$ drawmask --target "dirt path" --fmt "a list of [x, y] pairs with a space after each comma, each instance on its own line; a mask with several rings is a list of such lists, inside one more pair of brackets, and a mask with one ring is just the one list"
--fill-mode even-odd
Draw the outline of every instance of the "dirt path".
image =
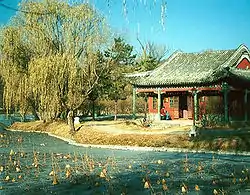
[[149, 134], [147, 135], [156, 134], [185, 134], [189, 131], [190, 127], [186, 126], [178, 127], [164, 128], [158, 129], [144, 128], [139, 126], [133, 125], [127, 125], [122, 121], [94, 121], [89, 122], [85, 122], [87, 123], [85, 125], [89, 126], [96, 130], [107, 133], [119, 135], [120, 134]]

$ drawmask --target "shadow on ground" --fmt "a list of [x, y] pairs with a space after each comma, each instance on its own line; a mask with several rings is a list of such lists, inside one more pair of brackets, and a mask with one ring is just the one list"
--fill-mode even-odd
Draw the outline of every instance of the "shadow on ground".
[[[112, 115], [104, 115], [102, 116], [96, 116], [94, 119], [95, 121], [110, 121], [114, 120], [114, 117], [116, 116]], [[128, 115], [130, 114], [126, 115], [125, 114], [123, 115], [117, 115], [117, 119], [131, 120], [133, 119], [133, 115]], [[82, 121], [89, 121], [93, 120], [93, 118], [94, 117], [88, 116], [79, 116], [81, 122]], [[143, 116], [138, 116], [135, 118], [139, 119], [144, 117]]]

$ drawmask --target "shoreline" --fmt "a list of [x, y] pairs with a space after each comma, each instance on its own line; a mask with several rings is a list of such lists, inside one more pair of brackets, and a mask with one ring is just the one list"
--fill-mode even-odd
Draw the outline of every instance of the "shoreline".
[[188, 153], [197, 153], [214, 154], [233, 155], [235, 155], [250, 156], [250, 152], [244, 151], [235, 152], [225, 151], [215, 151], [202, 149], [198, 150], [183, 148], [179, 148], [159, 147], [148, 147], [123, 145], [106, 145], [90, 144], [86, 144], [78, 143], [75, 141], [71, 139], [56, 135], [50, 132], [41, 131], [33, 130], [26, 130], [6, 129], [6, 131], [17, 132], [39, 133], [47, 134], [47, 135], [64, 141], [71, 145], [88, 148], [94, 148], [109, 149], [118, 150], [137, 151], [143, 151], [162, 152], [169, 152]]

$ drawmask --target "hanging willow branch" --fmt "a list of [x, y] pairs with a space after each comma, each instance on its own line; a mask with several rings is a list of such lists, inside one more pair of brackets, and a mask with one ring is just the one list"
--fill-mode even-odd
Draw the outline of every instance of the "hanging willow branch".
[[161, 24], [164, 31], [165, 29], [165, 23], [166, 13], [166, 9], [167, 5], [165, 0], [162, 0], [161, 11]]
[[[1, 67], [5, 70], [1, 72], [4, 83], [4, 99], [6, 110], [19, 109], [24, 115], [28, 108], [38, 115], [42, 120], [50, 120], [56, 118], [62, 113], [77, 109], [85, 100], [98, 81], [99, 76], [105, 70], [106, 66], [97, 66], [95, 59], [95, 55], [97, 48], [101, 48], [107, 41], [106, 32], [108, 32], [104, 19], [91, 7], [87, 4], [76, 4], [70, 5], [66, 2], [55, 0], [45, 0], [37, 2], [29, 1], [24, 1], [21, 5], [20, 9], [28, 11], [19, 13], [13, 20], [12, 26], [4, 27], [1, 33]], [[51, 13], [49, 14], [35, 14], [33, 13]]]

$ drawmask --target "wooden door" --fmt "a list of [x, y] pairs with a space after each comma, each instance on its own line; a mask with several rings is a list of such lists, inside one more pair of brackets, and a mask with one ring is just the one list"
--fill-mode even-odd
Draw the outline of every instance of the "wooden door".
[[173, 108], [174, 112], [174, 118], [177, 119], [179, 118], [179, 96], [174, 96], [173, 99], [173, 106], [174, 110]]

